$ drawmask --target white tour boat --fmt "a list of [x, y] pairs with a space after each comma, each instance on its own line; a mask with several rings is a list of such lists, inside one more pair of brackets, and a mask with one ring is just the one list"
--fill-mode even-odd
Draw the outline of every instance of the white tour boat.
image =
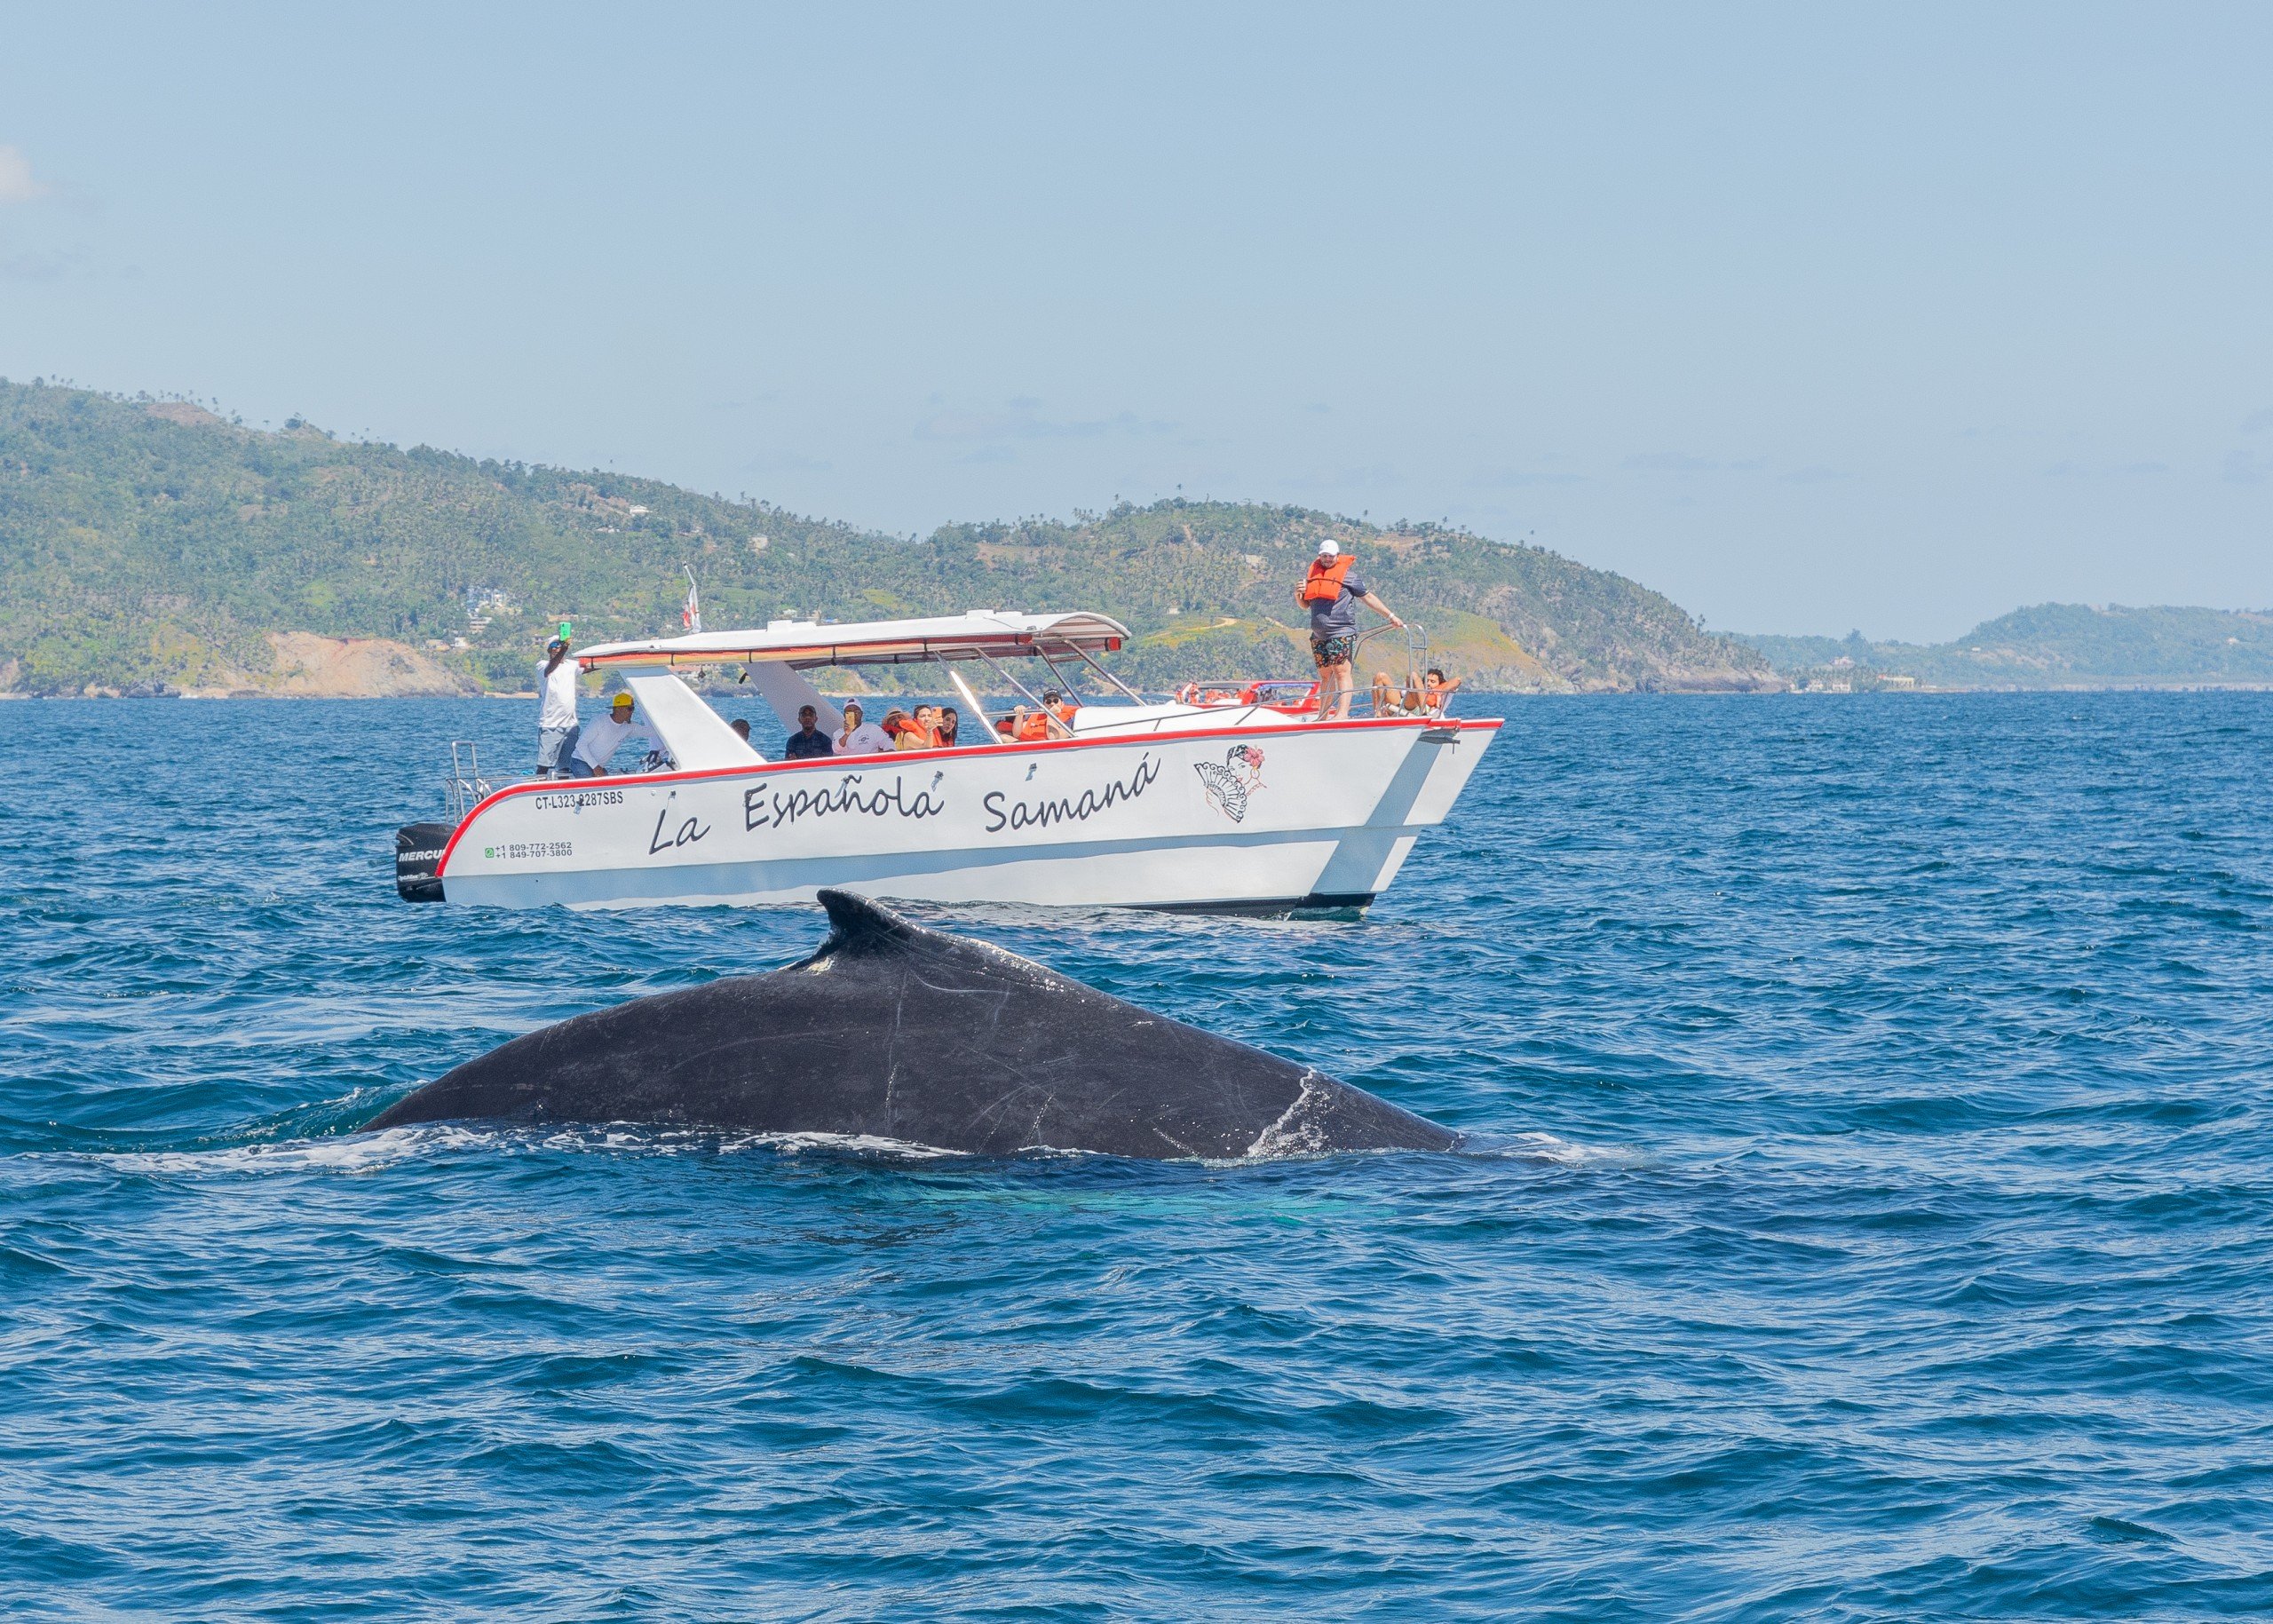
[[[848, 624], [777, 621], [764, 629], [587, 646], [572, 655], [585, 670], [616, 670], [661, 747], [641, 770], [583, 780], [538, 780], [495, 789], [453, 767], [462, 817], [406, 826], [398, 835], [397, 883], [405, 899], [513, 907], [623, 907], [667, 904], [781, 904], [810, 901], [825, 886], [888, 899], [1265, 911], [1364, 907], [1390, 884], [1419, 835], [1445, 819], [1501, 721], [1455, 719], [1424, 709], [1335, 721], [1317, 718], [1314, 683], [1189, 686], [1171, 703], [1147, 701], [1099, 664], [1129, 633], [1103, 614], [976, 612], [954, 616]], [[933, 663], [961, 696], [964, 743], [941, 749], [789, 762], [766, 761], [675, 673], [682, 669], [735, 665], [791, 729], [800, 705], [812, 705], [833, 733], [842, 715], [802, 674], [820, 667]], [[1083, 699], [1041, 740], [1002, 741], [957, 666], [974, 661], [1040, 715], [1042, 685]], [[1016, 674], [1037, 660], [1051, 675], [1034, 683]]]

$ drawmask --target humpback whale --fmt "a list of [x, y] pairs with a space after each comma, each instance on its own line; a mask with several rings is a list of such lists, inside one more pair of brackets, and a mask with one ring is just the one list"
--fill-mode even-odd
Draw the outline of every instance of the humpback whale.
[[775, 971], [641, 998], [524, 1034], [421, 1087], [363, 1125], [369, 1129], [440, 1121], [594, 1124], [624, 1122], [786, 1134], [865, 1136], [985, 1155], [1041, 1149], [1135, 1157], [1224, 1159], [1379, 1149], [1452, 1150], [1461, 1136], [1366, 1092], [1248, 1046], [1145, 1010], [994, 946], [923, 928], [861, 897], [822, 890], [832, 932], [812, 956]]

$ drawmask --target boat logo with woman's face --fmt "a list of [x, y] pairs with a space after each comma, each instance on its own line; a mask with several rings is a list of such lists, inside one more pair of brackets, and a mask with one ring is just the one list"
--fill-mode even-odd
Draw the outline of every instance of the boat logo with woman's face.
[[1241, 744], [1231, 747], [1223, 765], [1209, 762], [1195, 763], [1195, 770], [1202, 780], [1208, 800], [1235, 822], [1245, 820], [1250, 793], [1264, 787], [1260, 775], [1264, 754], [1255, 747]]

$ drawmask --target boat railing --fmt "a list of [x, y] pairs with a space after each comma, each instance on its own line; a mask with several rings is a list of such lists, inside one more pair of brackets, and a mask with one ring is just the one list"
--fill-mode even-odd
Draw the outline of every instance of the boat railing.
[[492, 792], [494, 786], [480, 772], [476, 742], [452, 739], [449, 742], [451, 756], [450, 770], [443, 780], [449, 812], [454, 824], [463, 820], [467, 812]]
[[1188, 681], [1174, 695], [1178, 702], [1200, 708], [1259, 706], [1294, 714], [1308, 714], [1316, 709], [1319, 684], [1316, 679], [1229, 677]]
[[[1372, 712], [1376, 717], [1428, 716], [1438, 715], [1438, 708], [1430, 704], [1424, 679], [1430, 661], [1430, 644], [1425, 627], [1409, 621], [1401, 628], [1384, 623], [1360, 635], [1356, 649], [1361, 652], [1368, 641], [1403, 630], [1405, 671], [1400, 682], [1387, 672], [1376, 672], [1371, 688]], [[1358, 663], [1353, 654], [1352, 677], [1356, 681]]]

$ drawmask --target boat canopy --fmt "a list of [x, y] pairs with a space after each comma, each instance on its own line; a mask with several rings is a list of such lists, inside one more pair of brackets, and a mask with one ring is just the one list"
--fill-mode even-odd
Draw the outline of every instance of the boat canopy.
[[940, 617], [845, 623], [776, 620], [764, 629], [697, 633], [676, 638], [594, 645], [575, 652], [574, 657], [585, 670], [615, 667], [676, 668], [726, 663], [780, 662], [799, 669], [831, 666], [916, 663], [1038, 655], [1056, 657], [1118, 650], [1130, 633], [1115, 620], [1093, 613], [1038, 614], [988, 610]]

